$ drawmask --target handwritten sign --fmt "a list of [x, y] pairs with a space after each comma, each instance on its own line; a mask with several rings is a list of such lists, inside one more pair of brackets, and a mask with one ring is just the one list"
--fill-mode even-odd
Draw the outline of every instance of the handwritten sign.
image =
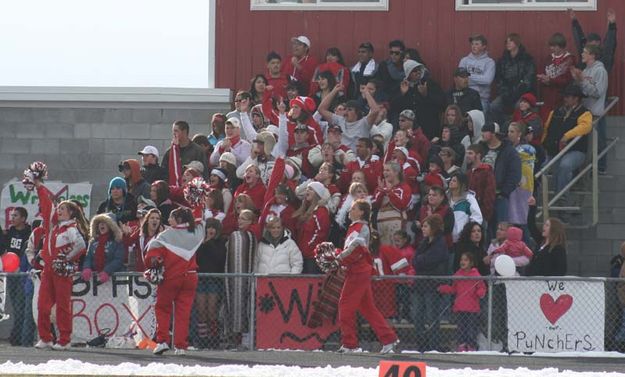
[[[102, 332], [107, 332], [112, 336], [122, 336], [128, 333], [136, 333], [135, 339], [152, 338], [155, 331], [155, 320], [153, 307], [155, 302], [155, 291], [152, 285], [141, 276], [111, 276], [111, 280], [103, 284], [98, 282], [95, 277], [90, 282], [85, 282], [76, 277], [73, 284], [72, 298], [73, 322], [72, 343], [83, 343], [97, 336]], [[40, 279], [34, 279], [33, 314], [37, 322], [37, 301], [39, 293]]]
[[508, 324], [508, 347], [510, 351], [527, 352], [576, 352], [603, 351], [604, 344], [605, 295], [603, 282], [598, 282], [544, 280], [546, 281], [509, 281], [505, 283], [507, 300]]
[[[24, 207], [28, 212], [30, 221], [39, 216], [39, 201], [36, 191], [27, 191], [19, 179], [15, 178], [5, 184], [0, 195], [0, 207], [2, 210], [0, 213], [0, 223], [4, 229], [7, 229], [11, 211], [16, 207]], [[57, 200], [77, 200], [83, 207], [87, 218], [91, 217], [90, 216], [91, 194], [92, 184], [86, 182], [80, 183], [65, 183], [58, 181], [46, 181], [45, 185], [55, 196]]]

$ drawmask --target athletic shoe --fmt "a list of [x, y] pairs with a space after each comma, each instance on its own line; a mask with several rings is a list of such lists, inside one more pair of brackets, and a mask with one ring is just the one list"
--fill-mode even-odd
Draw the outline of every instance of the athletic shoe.
[[38, 349], [50, 349], [53, 347], [53, 343], [51, 342], [46, 342], [42, 340], [39, 340], [35, 345], [34, 347]]
[[169, 345], [167, 343], [163, 342], [164, 343], [159, 343], [155, 348], [154, 347], [153, 354], [157, 355], [161, 355], [162, 354], [170, 349]]
[[385, 354], [394, 353], [396, 345], [399, 344], [399, 340], [394, 341], [394, 342], [384, 345], [380, 351], [381, 354]]
[[175, 351], [175, 355], [182, 356], [186, 355], [186, 350], [184, 349], [180, 349], [176, 348]]
[[62, 345], [59, 343], [57, 343], [52, 346], [52, 349], [57, 350], [66, 350], [70, 348], [71, 346], [71, 344], [69, 343]]
[[337, 351], [339, 353], [359, 353], [364, 352], [361, 350], [363, 349], [359, 347], [353, 348], [349, 348], [342, 345]]

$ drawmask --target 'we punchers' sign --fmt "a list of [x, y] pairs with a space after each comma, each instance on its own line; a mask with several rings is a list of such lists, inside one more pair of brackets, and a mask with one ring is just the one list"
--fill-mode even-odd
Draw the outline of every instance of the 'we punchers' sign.
[[525, 281], [509, 281], [505, 283], [506, 289], [508, 321], [508, 347], [510, 351], [527, 352], [583, 352], [604, 350], [604, 335], [605, 301], [604, 284], [600, 282], [564, 281], [555, 280]]

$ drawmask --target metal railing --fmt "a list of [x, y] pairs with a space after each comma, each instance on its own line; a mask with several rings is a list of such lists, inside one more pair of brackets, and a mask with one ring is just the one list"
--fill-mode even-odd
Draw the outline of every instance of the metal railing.
[[591, 156], [590, 163], [586, 164], [560, 192], [554, 193], [553, 197], [549, 200], [549, 185], [548, 174], [555, 165], [559, 163], [566, 153], [570, 151], [579, 141], [583, 136], [577, 136], [571, 141], [537, 173], [535, 175], [535, 179], [541, 179], [541, 190], [542, 202], [541, 211], [537, 212], [537, 217], [543, 217], [544, 222], [550, 215], [550, 210], [564, 210], [577, 211], [581, 210], [581, 206], [554, 206], [560, 199], [570, 191], [573, 186], [589, 172], [591, 172], [592, 215], [591, 227], [595, 225], [599, 222], [599, 173], [598, 165], [599, 159], [606, 155], [616, 144], [620, 138], [617, 137], [607, 143], [605, 149], [599, 151], [598, 142], [598, 135], [596, 126], [619, 101], [619, 97], [610, 97], [609, 102], [605, 108], [604, 113], [599, 117], [593, 120], [591, 135]]
[[[520, 277], [385, 276], [371, 278], [375, 304], [399, 338], [402, 350], [425, 351], [429, 350], [450, 351], [473, 349], [514, 352], [602, 351], [607, 350], [625, 352], [625, 279], [565, 277]], [[341, 345], [338, 310], [338, 295], [328, 295], [327, 276], [312, 275], [199, 274], [199, 283], [189, 326], [189, 343], [199, 349], [272, 349], [335, 350]], [[73, 291], [73, 344], [85, 343], [103, 333], [116, 344], [133, 345], [154, 335], [154, 287], [147, 283], [139, 272], [113, 274], [110, 281], [100, 285], [95, 278], [88, 283], [75, 276]], [[36, 313], [37, 283], [34, 292], [22, 289], [32, 277], [26, 273], [0, 274], [0, 334], [9, 335], [12, 345], [31, 346], [36, 340], [36, 327], [32, 312]], [[358, 319], [356, 323], [360, 346], [375, 353], [381, 348], [371, 323]], [[249, 295], [237, 296], [236, 291], [227, 287], [234, 281], [243, 282], [249, 289]], [[234, 317], [244, 318], [244, 326], [234, 331], [231, 324]], [[212, 295], [215, 305], [204, 306], [202, 299]], [[337, 281], [340, 293], [344, 277], [339, 277]], [[444, 285], [450, 287], [457, 282], [455, 290], [439, 288]]]

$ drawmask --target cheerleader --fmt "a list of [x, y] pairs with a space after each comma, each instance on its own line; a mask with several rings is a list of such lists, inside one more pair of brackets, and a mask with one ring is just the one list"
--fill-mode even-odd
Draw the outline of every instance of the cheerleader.
[[377, 337], [383, 345], [380, 353], [393, 353], [398, 340], [394, 330], [387, 323], [374, 302], [371, 283], [371, 276], [373, 272], [372, 257], [369, 250], [369, 244], [370, 230], [368, 221], [371, 211], [371, 206], [366, 200], [358, 199], [352, 205], [348, 216], [352, 222], [348, 229], [343, 250], [339, 250], [336, 259], [347, 273], [339, 301], [339, 320], [342, 347], [337, 351], [341, 353], [354, 352], [362, 352], [362, 349], [358, 347], [356, 311], [359, 311], [370, 324]]
[[[34, 347], [41, 349], [65, 350], [71, 346], [72, 322], [72, 315], [71, 297], [73, 281], [72, 276], [74, 272], [78, 270], [77, 262], [86, 252], [85, 238], [88, 233], [88, 224], [80, 208], [74, 203], [70, 201], [63, 201], [56, 206], [53, 201], [54, 196], [44, 185], [42, 179], [46, 177], [46, 165], [40, 162], [35, 162], [24, 172], [25, 176], [23, 182], [28, 189], [36, 188], [38, 197], [41, 216], [43, 220], [43, 228], [45, 233], [43, 247], [40, 253], [43, 264], [38, 300], [38, 306], [37, 327], [40, 339]], [[51, 331], [51, 309], [56, 304], [56, 319], [59, 335], [55, 344], [53, 344], [54, 337]]]
[[195, 178], [190, 184], [185, 187], [185, 198], [189, 203], [193, 203], [195, 207], [193, 211], [187, 208], [179, 208], [172, 211], [168, 220], [170, 227], [156, 236], [148, 245], [145, 259], [146, 265], [149, 269], [145, 274], [149, 281], [158, 284], [156, 296], [155, 315], [157, 323], [156, 334], [157, 346], [153, 349], [154, 354], [159, 355], [170, 349], [168, 342], [170, 338], [169, 332], [172, 314], [174, 312], [175, 323], [173, 325], [175, 354], [184, 355], [188, 346], [189, 321], [198, 281], [195, 253], [203, 242], [205, 237], [204, 224], [202, 220], [202, 208], [201, 203], [209, 189], [208, 185], [200, 178]]

